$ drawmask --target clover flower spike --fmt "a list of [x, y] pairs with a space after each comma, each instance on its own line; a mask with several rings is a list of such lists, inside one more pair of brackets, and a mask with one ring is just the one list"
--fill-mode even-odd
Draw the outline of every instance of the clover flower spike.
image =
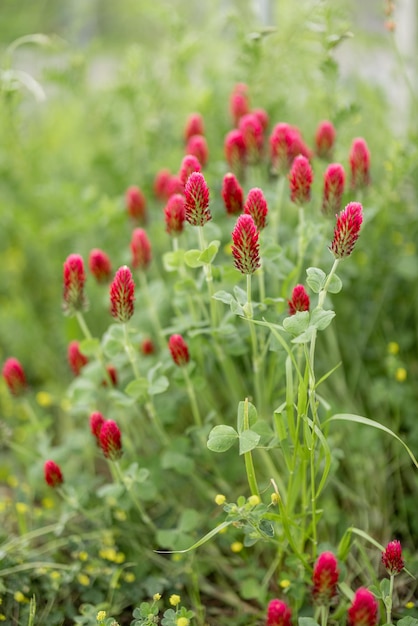
[[140, 228], [135, 228], [132, 233], [130, 245], [132, 257], [132, 268], [143, 270], [147, 269], [151, 262], [152, 258], [151, 244], [147, 235], [146, 231]]
[[183, 231], [185, 219], [185, 196], [182, 194], [173, 194], [168, 200], [164, 210], [166, 228], [166, 232], [170, 235], [177, 236]]
[[186, 154], [191, 155], [196, 157], [202, 167], [205, 167], [207, 164], [209, 156], [209, 150], [208, 145], [206, 139], [203, 135], [199, 134], [195, 134], [190, 137], [187, 142], [185, 150]]
[[166, 168], [164, 168], [155, 175], [153, 186], [154, 194], [157, 199], [162, 200], [166, 200], [169, 196], [169, 192], [168, 188], [170, 183], [171, 176], [171, 172]]
[[359, 235], [363, 219], [363, 209], [361, 204], [356, 202], [351, 202], [337, 215], [336, 224], [334, 231], [334, 237], [330, 248], [336, 259], [340, 259], [349, 256], [352, 252]]
[[179, 173], [179, 178], [183, 186], [185, 186], [188, 179], [190, 175], [194, 172], [201, 172], [202, 166], [198, 159], [195, 155], [191, 154], [186, 154], [182, 160]]
[[178, 334], [173, 334], [169, 339], [168, 346], [173, 360], [176, 365], [181, 367], [187, 364], [190, 359], [189, 352], [187, 344], [182, 336]]
[[259, 233], [252, 217], [246, 213], [239, 216], [232, 234], [233, 245], [232, 246], [232, 254], [234, 258], [235, 267], [241, 272], [246, 275], [253, 274], [260, 266], [259, 243]]
[[240, 118], [249, 113], [250, 109], [248, 93], [248, 85], [241, 83], [235, 84], [235, 86], [231, 94], [229, 103], [231, 116], [234, 124], [238, 125]]
[[46, 483], [53, 488], [62, 484], [64, 480], [62, 472], [59, 466], [55, 462], [51, 460], [47, 460], [44, 465], [44, 475]]
[[243, 190], [236, 177], [233, 173], [227, 173], [223, 179], [221, 194], [223, 199], [225, 208], [228, 215], [238, 214], [242, 212], [244, 203], [244, 197]]
[[352, 603], [348, 610], [348, 626], [377, 626], [378, 622], [378, 603], [375, 597], [368, 589], [361, 587], [356, 592]]
[[329, 216], [334, 215], [340, 211], [345, 182], [345, 174], [343, 166], [338, 163], [333, 163], [328, 166], [324, 174], [324, 183], [322, 205], [322, 214]]
[[82, 368], [88, 363], [88, 359], [85, 355], [81, 353], [79, 346], [79, 342], [77, 340], [73, 340], [68, 344], [67, 351], [67, 359], [71, 369], [76, 377], [80, 374]]
[[123, 455], [121, 432], [116, 423], [112, 420], [106, 420], [102, 425], [99, 436], [99, 443], [105, 457], [115, 461]]
[[209, 207], [209, 189], [202, 173], [198, 172], [193, 172], [189, 177], [184, 188], [185, 202], [185, 211], [186, 219], [192, 226], [202, 226], [212, 219], [211, 213]]
[[104, 283], [108, 282], [111, 276], [112, 270], [111, 264], [110, 260], [108, 256], [105, 252], [97, 248], [92, 250], [89, 255], [89, 267], [90, 271], [97, 281], [99, 283]]
[[247, 157], [246, 145], [244, 140], [243, 133], [238, 129], [230, 130], [225, 137], [224, 144], [224, 154], [229, 167], [238, 178], [241, 178], [246, 163]]
[[99, 412], [93, 412], [90, 416], [89, 420], [90, 428], [92, 434], [96, 439], [98, 445], [100, 445], [100, 434], [102, 427], [105, 422], [103, 415]]
[[258, 230], [260, 231], [265, 228], [268, 211], [267, 202], [263, 192], [260, 188], [253, 188], [249, 190], [244, 207], [244, 214], [251, 215]]
[[186, 123], [184, 131], [184, 138], [186, 143], [189, 138], [195, 135], [205, 135], [204, 121], [202, 115], [199, 113], [191, 113], [188, 117]]
[[144, 195], [142, 191], [139, 187], [135, 186], [130, 186], [125, 193], [125, 202], [128, 213], [131, 218], [141, 221], [145, 221], [146, 217], [146, 200]]
[[318, 157], [325, 159], [331, 158], [335, 142], [336, 136], [336, 131], [334, 125], [329, 121], [325, 120], [320, 122], [317, 128], [315, 136], [316, 154], [317, 152]]
[[86, 310], [87, 306], [87, 300], [84, 293], [84, 288], [86, 279], [83, 258], [77, 254], [70, 254], [64, 263], [63, 272], [63, 308], [65, 313], [69, 315], [73, 315], [78, 311]]
[[2, 369], [2, 376], [11, 394], [17, 397], [23, 395], [28, 387], [24, 370], [19, 360], [13, 357], [9, 357], [5, 362]]
[[238, 127], [242, 134], [244, 141], [248, 162], [253, 164], [259, 162], [262, 156], [264, 141], [263, 127], [258, 117], [252, 113], [248, 113], [240, 118]]
[[134, 312], [135, 286], [132, 276], [131, 270], [126, 266], [121, 266], [117, 271], [110, 287], [111, 315], [120, 322], [125, 323], [131, 318]]
[[366, 141], [362, 138], [355, 138], [352, 143], [349, 155], [349, 159], [351, 171], [351, 189], [362, 189], [366, 187], [370, 184], [370, 153]]
[[270, 145], [270, 154], [273, 171], [282, 175], [286, 175], [291, 167], [295, 156], [302, 155], [309, 159], [311, 157], [311, 153], [309, 149], [305, 144], [298, 128], [293, 127], [286, 123], [279, 123], [273, 129], [269, 139]]
[[310, 300], [309, 296], [306, 291], [304, 286], [298, 283], [293, 289], [291, 298], [288, 302], [289, 311], [289, 315], [294, 315], [300, 311], [309, 311], [310, 305]]
[[291, 201], [301, 205], [308, 203], [311, 197], [311, 187], [313, 180], [313, 171], [308, 159], [302, 155], [298, 155], [293, 161], [289, 177]]
[[318, 558], [314, 566], [312, 581], [313, 583], [313, 588], [312, 592], [315, 603], [322, 606], [328, 606], [330, 603], [337, 593], [337, 586], [339, 575], [338, 564], [335, 555], [331, 552], [323, 552]]
[[394, 540], [389, 542], [386, 548], [382, 554], [382, 562], [387, 571], [391, 575], [396, 575], [400, 573], [404, 567], [404, 561], [402, 555], [402, 548], [400, 543], [398, 540]]
[[266, 626], [291, 626], [292, 622], [292, 615], [290, 607], [283, 601], [278, 599], [273, 599], [268, 603], [267, 611]]
[[266, 131], [269, 124], [269, 116], [267, 112], [264, 109], [260, 108], [256, 108], [251, 111], [253, 115], [255, 115], [258, 119], [262, 125], [263, 131]]

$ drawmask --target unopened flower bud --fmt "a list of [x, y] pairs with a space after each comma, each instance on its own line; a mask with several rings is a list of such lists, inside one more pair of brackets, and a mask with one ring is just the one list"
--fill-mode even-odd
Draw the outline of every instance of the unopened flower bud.
[[25, 373], [23, 367], [18, 359], [11, 357], [5, 361], [2, 370], [2, 375], [11, 394], [17, 397], [23, 395], [27, 389], [27, 385]]
[[132, 259], [131, 263], [133, 268], [142, 270], [146, 270], [150, 264], [152, 259], [151, 244], [145, 230], [139, 228], [135, 228], [132, 233], [130, 247], [131, 249]]
[[324, 174], [324, 183], [322, 205], [322, 210], [323, 214], [328, 216], [335, 215], [340, 211], [342, 199], [344, 191], [345, 179], [345, 174], [343, 166], [338, 163], [333, 163], [328, 166]]
[[370, 153], [366, 141], [362, 138], [355, 138], [352, 143], [349, 155], [349, 159], [351, 171], [351, 189], [362, 189], [366, 187], [370, 184]]
[[328, 606], [337, 592], [337, 586], [339, 575], [338, 564], [335, 555], [331, 552], [323, 552], [318, 558], [314, 566], [312, 581], [313, 585], [312, 593], [315, 603], [322, 606]]
[[96, 439], [99, 446], [100, 444], [100, 434], [102, 427], [105, 422], [103, 415], [99, 412], [93, 412], [90, 416], [89, 420], [90, 428], [91, 432]]
[[304, 155], [300, 155], [294, 158], [289, 176], [290, 192], [291, 201], [301, 205], [308, 203], [311, 197], [311, 188], [313, 180], [313, 171], [308, 159]]
[[351, 202], [337, 215], [336, 224], [334, 231], [334, 238], [330, 248], [335, 257], [339, 259], [349, 256], [352, 252], [355, 244], [359, 236], [361, 226], [363, 219], [363, 209], [361, 204], [356, 202]]
[[259, 243], [259, 233], [252, 217], [246, 213], [239, 216], [232, 234], [233, 245], [232, 246], [232, 254], [234, 258], [235, 267], [244, 274], [253, 274], [260, 266]]
[[183, 337], [178, 334], [173, 334], [169, 339], [168, 345], [172, 358], [174, 362], [177, 366], [183, 366], [188, 363], [190, 359], [188, 347]]
[[320, 122], [317, 128], [315, 136], [316, 153], [320, 158], [327, 159], [331, 158], [332, 155], [336, 137], [336, 131], [333, 125], [330, 121], [325, 120]]
[[154, 354], [156, 349], [153, 341], [149, 338], [145, 338], [142, 342], [140, 346], [140, 350], [143, 355], [147, 356], [153, 354]]
[[87, 307], [87, 300], [84, 293], [85, 279], [86, 281], [83, 258], [77, 254], [70, 254], [64, 263], [63, 274], [63, 307], [65, 314], [72, 315], [79, 311], [84, 311]]
[[292, 615], [290, 607], [283, 601], [278, 599], [273, 599], [268, 603], [267, 611], [266, 626], [291, 626]]
[[375, 597], [368, 589], [362, 587], [356, 590], [352, 604], [348, 610], [348, 626], [377, 626], [378, 622], [378, 603]]
[[44, 475], [46, 483], [53, 488], [62, 484], [64, 479], [63, 478], [62, 472], [59, 466], [55, 462], [51, 460], [47, 460], [44, 465]]
[[223, 179], [222, 188], [221, 192], [227, 214], [230, 215], [242, 213], [244, 200], [243, 190], [236, 177], [233, 173], [227, 173]]
[[186, 154], [182, 161], [179, 173], [179, 178], [183, 186], [185, 186], [188, 179], [190, 175], [194, 172], [201, 172], [202, 166], [197, 157], [191, 154]]
[[184, 230], [185, 214], [185, 196], [182, 194], [174, 194], [169, 198], [164, 211], [166, 231], [169, 235], [177, 236]]
[[134, 312], [135, 286], [132, 276], [131, 270], [126, 266], [123, 266], [118, 269], [110, 288], [111, 314], [116, 320], [123, 323], [127, 322], [132, 316]]
[[212, 219], [211, 213], [209, 207], [209, 189], [202, 173], [198, 172], [193, 172], [188, 179], [184, 189], [185, 199], [186, 197], [185, 206], [186, 219], [192, 226], [202, 226]]
[[188, 117], [186, 123], [184, 131], [184, 136], [185, 142], [194, 135], [205, 135], [204, 121], [202, 115], [199, 113], [191, 113]]
[[121, 432], [116, 423], [112, 420], [106, 420], [102, 425], [99, 436], [99, 443], [105, 457], [115, 461], [122, 456], [122, 445]]
[[244, 207], [244, 214], [251, 215], [258, 230], [260, 231], [265, 228], [268, 211], [267, 202], [263, 192], [260, 188], [253, 188], [249, 190]]
[[395, 575], [400, 573], [404, 567], [404, 561], [402, 555], [402, 548], [400, 543], [398, 540], [394, 540], [389, 542], [386, 548], [382, 554], [382, 562], [387, 571], [391, 575]]
[[205, 167], [207, 164], [209, 156], [209, 152], [208, 145], [206, 139], [203, 135], [195, 134], [197, 135], [193, 135], [188, 139], [185, 150], [186, 154], [195, 156], [198, 160], [202, 167]]
[[67, 356], [68, 362], [75, 376], [79, 375], [82, 368], [88, 363], [88, 359], [85, 355], [81, 353], [79, 347], [79, 342], [76, 340], [72, 340], [68, 345], [67, 352]]
[[146, 217], [146, 200], [144, 195], [142, 191], [139, 187], [135, 186], [130, 186], [127, 190], [125, 194], [125, 202], [129, 216], [134, 219], [141, 221], [145, 221]]
[[309, 311], [310, 304], [310, 300], [309, 296], [306, 291], [304, 286], [298, 283], [293, 289], [291, 298], [288, 302], [289, 311], [289, 315], [293, 315], [300, 311]]
[[108, 256], [105, 252], [101, 250], [96, 248], [96, 249], [91, 250], [89, 257], [89, 267], [90, 271], [96, 279], [98, 283], [104, 283], [108, 282], [111, 276], [112, 270], [111, 264], [110, 260]]

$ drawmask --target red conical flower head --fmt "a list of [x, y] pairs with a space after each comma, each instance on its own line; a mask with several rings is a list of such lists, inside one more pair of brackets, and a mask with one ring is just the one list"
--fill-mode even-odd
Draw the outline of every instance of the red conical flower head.
[[289, 311], [289, 315], [293, 315], [300, 311], [309, 311], [310, 304], [310, 300], [309, 296], [306, 291], [304, 286], [298, 283], [293, 289], [291, 298], [288, 302]]
[[177, 366], [183, 366], [188, 363], [190, 359], [188, 347], [183, 337], [178, 334], [173, 334], [169, 339], [168, 345], [172, 358], [174, 362]]
[[79, 347], [79, 343], [77, 340], [73, 340], [68, 344], [67, 353], [67, 357], [69, 365], [75, 376], [79, 375], [82, 368], [88, 363], [88, 359], [85, 355], [81, 353]]
[[98, 283], [107, 283], [111, 277], [112, 269], [110, 260], [108, 256], [105, 252], [101, 250], [96, 248], [96, 249], [91, 250], [89, 257], [89, 267], [90, 271], [96, 279]]
[[394, 540], [389, 542], [386, 548], [382, 554], [382, 562], [387, 571], [391, 575], [395, 575], [400, 573], [404, 567], [404, 561], [402, 555], [402, 548], [400, 543], [398, 540]]
[[145, 221], [146, 217], [146, 200], [144, 195], [142, 191], [139, 187], [135, 186], [130, 186], [125, 193], [125, 202], [128, 213], [131, 218], [141, 221]]
[[84, 311], [87, 307], [87, 300], [84, 293], [85, 277], [84, 263], [82, 257], [77, 254], [70, 254], [64, 263], [63, 274], [63, 309], [66, 314], [72, 315], [79, 311]]
[[99, 443], [105, 457], [115, 461], [123, 455], [121, 434], [120, 430], [116, 423], [112, 420], [106, 420], [102, 425], [99, 436]]
[[202, 226], [212, 219], [211, 213], [209, 207], [209, 189], [202, 173], [198, 172], [193, 172], [188, 179], [184, 189], [185, 200], [185, 209], [186, 219], [192, 226]]
[[231, 94], [230, 99], [230, 111], [231, 115], [234, 125], [238, 125], [240, 118], [246, 114], [249, 113], [250, 109], [248, 93], [248, 89], [247, 84], [239, 83], [235, 85], [235, 86]]
[[290, 607], [283, 601], [278, 599], [273, 599], [268, 603], [267, 611], [266, 626], [291, 626], [292, 622], [292, 615]]
[[352, 143], [349, 155], [350, 166], [351, 170], [351, 189], [362, 189], [366, 187], [370, 184], [370, 153], [366, 141], [362, 138], [355, 138]]
[[321, 158], [327, 159], [331, 158], [335, 142], [336, 136], [336, 131], [333, 125], [330, 121], [325, 120], [320, 122], [317, 128], [315, 136], [316, 154]]
[[348, 626], [377, 626], [378, 622], [378, 603], [373, 594], [368, 589], [361, 587], [356, 592], [352, 603], [348, 611]]
[[338, 163], [333, 163], [328, 166], [324, 174], [324, 184], [322, 204], [322, 210], [323, 214], [328, 216], [335, 215], [340, 211], [342, 199], [344, 191], [345, 179], [345, 174], [343, 166]]
[[110, 288], [111, 314], [116, 320], [123, 323], [127, 322], [132, 316], [134, 312], [135, 286], [132, 276], [131, 270], [126, 266], [123, 266], [118, 269]]
[[253, 164], [259, 162], [262, 156], [264, 142], [263, 129], [262, 125], [258, 117], [252, 113], [248, 113], [240, 118], [239, 125], [239, 129], [241, 132], [244, 139], [246, 154], [248, 162]]
[[291, 201], [301, 205], [308, 203], [311, 197], [311, 188], [313, 180], [313, 171], [308, 159], [302, 155], [298, 155], [293, 161], [289, 177]]
[[47, 460], [44, 465], [44, 475], [46, 483], [53, 488], [62, 484], [64, 479], [63, 478], [62, 472], [59, 466], [55, 462], [51, 460]]
[[246, 162], [246, 146], [242, 132], [238, 129], [233, 130], [228, 132], [224, 141], [224, 154], [229, 167], [238, 178], [242, 177]]
[[193, 135], [188, 139], [185, 150], [186, 154], [195, 156], [198, 160], [202, 167], [205, 167], [208, 161], [209, 156], [209, 152], [208, 145], [206, 139], [203, 135], [195, 134], [197, 135]]
[[259, 243], [259, 233], [252, 217], [246, 213], [239, 216], [232, 234], [233, 245], [232, 246], [232, 254], [234, 258], [235, 267], [244, 274], [253, 274], [260, 266]]
[[183, 186], [185, 186], [188, 179], [190, 175], [194, 172], [201, 172], [202, 166], [197, 157], [191, 154], [186, 154], [182, 161], [179, 173], [179, 178]]
[[266, 131], [269, 124], [269, 118], [268, 114], [264, 109], [260, 108], [256, 108], [251, 111], [253, 115], [255, 115], [259, 120], [263, 129], [263, 131]]
[[311, 152], [305, 144], [301, 136], [299, 129], [293, 127], [286, 123], [279, 123], [274, 127], [270, 137], [270, 151], [272, 167], [275, 172], [284, 175], [288, 173], [296, 156], [302, 155], [309, 159], [311, 156]]
[[9, 357], [5, 362], [2, 369], [2, 375], [11, 394], [17, 397], [23, 395], [27, 388], [26, 376], [23, 368], [19, 360], [13, 357]]
[[166, 200], [169, 196], [169, 186], [171, 177], [171, 173], [168, 169], [164, 168], [157, 173], [154, 180], [153, 188], [155, 197], [160, 200]]
[[266, 200], [263, 191], [259, 188], [253, 188], [249, 190], [244, 207], [244, 213], [250, 215], [253, 219], [256, 226], [259, 231], [265, 228], [268, 211], [267, 201]]
[[164, 210], [166, 228], [166, 232], [170, 235], [177, 236], [183, 231], [185, 219], [185, 196], [182, 194], [175, 194], [170, 197]]
[[313, 583], [313, 588], [312, 592], [315, 603], [322, 606], [328, 606], [337, 592], [337, 586], [339, 575], [338, 564], [335, 555], [331, 552], [323, 552], [318, 558], [314, 566], [312, 581]]
[[96, 439], [99, 446], [100, 441], [99, 440], [100, 434], [102, 427], [105, 422], [103, 415], [99, 412], [93, 412], [90, 416], [89, 420], [90, 428], [91, 432]]
[[355, 244], [358, 238], [363, 218], [363, 209], [361, 204], [356, 202], [350, 202], [341, 213], [337, 216], [336, 225], [334, 231], [334, 238], [330, 248], [336, 258], [340, 259], [349, 256], [352, 252]]
[[152, 259], [151, 244], [146, 232], [140, 228], [135, 228], [132, 233], [130, 246], [132, 255], [132, 259], [131, 263], [133, 268], [142, 270], [146, 270], [150, 264]]
[[230, 215], [241, 213], [243, 209], [244, 197], [242, 188], [237, 179], [233, 173], [227, 173], [223, 179], [222, 188], [221, 192], [227, 214]]
[[204, 121], [202, 115], [199, 113], [191, 113], [188, 117], [186, 123], [184, 131], [184, 138], [186, 143], [189, 138], [195, 135], [205, 135]]

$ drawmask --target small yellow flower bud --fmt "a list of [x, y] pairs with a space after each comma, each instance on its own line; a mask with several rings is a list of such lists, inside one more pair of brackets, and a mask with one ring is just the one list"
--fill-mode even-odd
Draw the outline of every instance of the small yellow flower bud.
[[393, 341], [388, 343], [387, 349], [388, 353], [392, 355], [395, 355], [399, 353], [399, 344], [396, 342]]
[[98, 612], [96, 618], [98, 622], [103, 622], [106, 618], [106, 611], [101, 610], [101, 611]]
[[248, 503], [252, 506], [256, 506], [256, 505], [260, 504], [261, 501], [259, 496], [257, 495], [253, 495], [248, 498]]
[[21, 603], [25, 603], [29, 601], [28, 600], [24, 594], [20, 591], [16, 591], [14, 594], [14, 598], [17, 602]]
[[407, 609], [411, 609], [415, 607], [415, 603], [412, 601], [408, 601], [410, 602], [407, 602], [405, 606]]
[[159, 593], [157, 593], [153, 595], [153, 600], [155, 601], [159, 601], [161, 598], [161, 594]]
[[176, 621], [176, 626], [189, 626], [190, 622], [190, 621], [188, 618], [184, 617], [179, 617]]
[[279, 501], [279, 497], [277, 493], [275, 492], [274, 491], [271, 495], [271, 503], [277, 505]]
[[230, 547], [231, 551], [235, 553], [238, 553], [242, 551], [244, 546], [243, 546], [242, 542], [236, 541], [237, 542], [233, 542]]
[[407, 378], [407, 371], [405, 368], [401, 367], [400, 367], [396, 369], [395, 375], [396, 381], [402, 383], [403, 381], [404, 383]]
[[219, 506], [223, 505], [225, 503], [226, 499], [226, 497], [222, 494], [217, 494], [215, 497], [215, 503]]
[[176, 594], [172, 594], [169, 599], [170, 604], [175, 607], [179, 604], [181, 600], [180, 596]]
[[291, 585], [290, 580], [286, 579], [282, 579], [279, 584], [282, 589], [286, 589]]

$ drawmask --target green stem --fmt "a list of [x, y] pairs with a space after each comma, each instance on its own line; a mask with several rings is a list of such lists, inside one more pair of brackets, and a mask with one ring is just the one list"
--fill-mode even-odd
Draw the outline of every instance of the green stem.
[[[251, 491], [251, 495], [255, 495], [260, 496], [260, 494], [256, 478], [255, 470], [252, 457], [251, 451], [244, 453], [244, 458], [245, 462], [246, 472], [249, 485]], [[244, 404], [243, 430], [249, 430], [250, 426], [249, 421], [248, 398], [246, 398]]]
[[166, 348], [166, 341], [159, 319], [158, 313], [154, 305], [154, 300], [151, 298], [147, 279], [145, 271], [140, 271], [138, 272], [140, 284], [141, 289], [144, 293], [150, 315], [149, 314], [149, 318], [156, 334], [161, 348], [164, 349]]
[[385, 599], [386, 611], [386, 624], [391, 624], [392, 622], [392, 616], [391, 618], [392, 608], [393, 591], [394, 583], [394, 574], [390, 574], [390, 581], [389, 596]]
[[119, 465], [118, 461], [109, 461], [111, 471], [114, 467], [114, 471], [111, 472], [115, 475], [119, 483], [123, 485], [128, 493], [131, 500], [134, 505], [138, 511], [143, 522], [146, 525], [154, 532], [157, 530], [154, 524], [143, 508], [141, 503], [132, 491], [127, 485], [123, 474]]
[[198, 405], [196, 396], [195, 391], [188, 372], [186, 367], [181, 367], [185, 381], [190, 402], [193, 416], [196, 426], [201, 427], [202, 425], [202, 421]]
[[247, 293], [246, 316], [249, 321], [251, 342], [252, 346], [252, 367], [254, 376], [255, 388], [255, 404], [262, 415], [263, 413], [262, 398], [260, 374], [260, 363], [258, 351], [258, 345], [257, 336], [254, 324], [252, 322], [253, 317], [251, 281], [252, 275], [247, 273], [246, 277]]
[[86, 339], [92, 339], [92, 336], [85, 320], [83, 315], [80, 311], [76, 311], [75, 315], [81, 329]]
[[285, 176], [280, 175], [278, 180], [277, 189], [277, 198], [275, 210], [272, 213], [270, 230], [271, 230], [273, 240], [278, 241], [278, 233], [280, 225], [280, 220], [283, 201], [283, 194], [286, 180]]
[[[210, 263], [204, 263], [204, 272], [206, 281], [208, 288], [210, 303], [210, 315], [212, 328], [215, 329], [217, 326], [218, 321], [217, 310], [217, 303], [213, 296], [214, 291], [213, 286], [213, 282], [212, 267]], [[200, 249], [202, 253], [206, 247], [206, 245], [204, 237], [203, 226], [199, 226], [198, 229]]]

